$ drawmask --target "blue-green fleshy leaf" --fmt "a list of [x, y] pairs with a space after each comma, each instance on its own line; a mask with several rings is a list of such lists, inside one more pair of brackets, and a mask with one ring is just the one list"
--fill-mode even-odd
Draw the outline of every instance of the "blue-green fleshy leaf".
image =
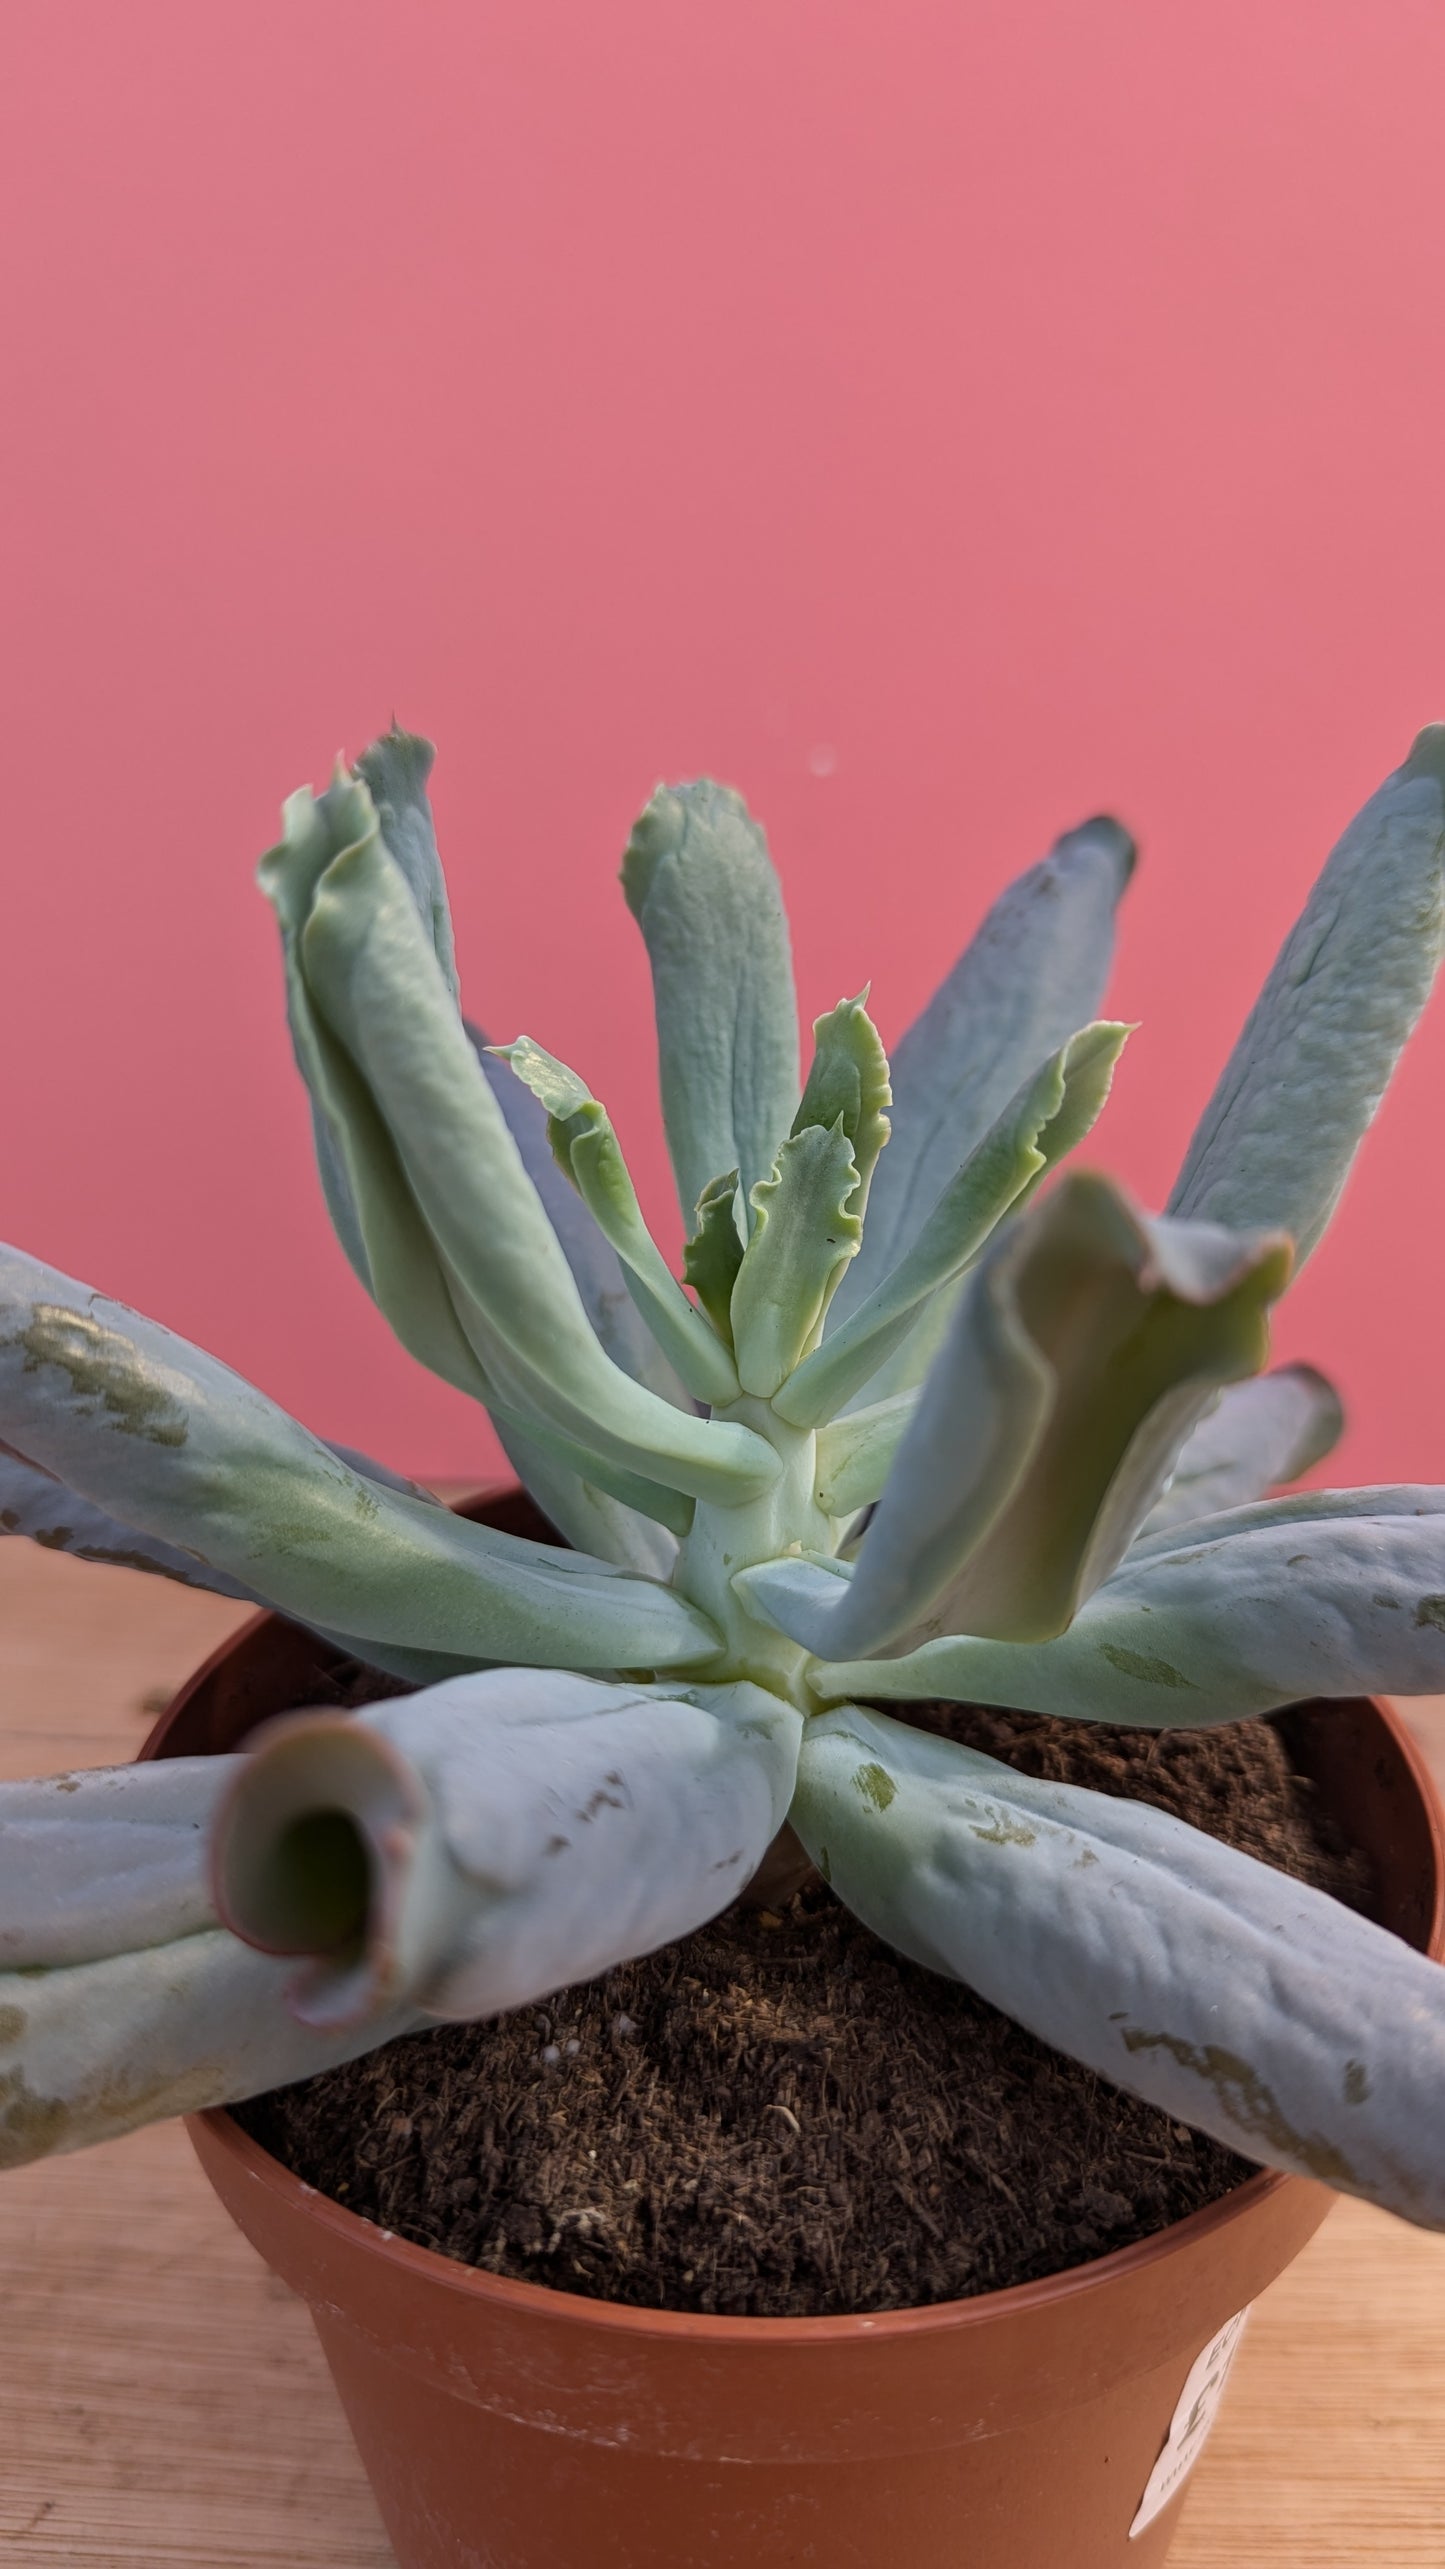
[[[1210, 1517], [1140, 1542], [1082, 1609], [1067, 1632], [1043, 1645], [1007, 1645], [961, 1636], [934, 1641], [904, 1657], [820, 1666], [813, 1681], [825, 1697], [976, 1700], [1067, 1718], [1152, 1727], [1205, 1727], [1271, 1712], [1310, 1697], [1445, 1694], [1445, 1490], [1409, 1485], [1347, 1492], [1307, 1492]], [[821, 1576], [803, 1562], [773, 1565], [798, 1591]], [[799, 1610], [770, 1597], [767, 1611], [798, 1623]]]
[[763, 833], [733, 790], [703, 780], [657, 790], [633, 829], [621, 868], [624, 892], [647, 945], [653, 982], [664, 1120], [685, 1227], [690, 1231], [703, 1190], [730, 1168], [740, 1170], [740, 1212], [746, 1214], [754, 1184], [767, 1176], [799, 1103], [797, 1020], [787, 919]]
[[501, 1534], [360, 1477], [253, 1387], [173, 1334], [12, 1249], [0, 1250], [0, 1433], [6, 1444], [108, 1512], [119, 1509], [146, 1534], [186, 1548], [303, 1622], [378, 1643], [463, 1658], [630, 1668], [694, 1663], [710, 1654], [716, 1638], [706, 1620], [669, 1591], [595, 1560]]
[[1445, 724], [1421, 732], [1405, 762], [1364, 806], [1330, 856], [1272, 969], [1198, 1126], [1170, 1201], [1170, 1213], [1238, 1225], [1280, 1223], [1295, 1238], [1299, 1265], [1312, 1253], [1331, 1218], [1359, 1142], [1374, 1117], [1399, 1055], [1431, 990], [1445, 937]]
[[1343, 1430], [1344, 1416], [1338, 1394], [1325, 1376], [1307, 1364], [1295, 1363], [1226, 1389], [1183, 1447], [1168, 1486], [1140, 1530], [1143, 1538], [1250, 1502], [1311, 1469], [1334, 1446]]
[[1320, 1892], [1151, 1807], [1021, 1775], [985, 1756], [848, 1704], [807, 1726], [792, 1823], [841, 1898], [878, 1934], [917, 1962], [962, 1981], [1036, 2035], [1159, 2108], [1262, 2163], [1313, 2177], [1431, 2227], [1445, 2227], [1445, 2158], [1440, 2149], [1441, 2098], [1445, 2096], [1445, 1971], [1403, 1942]]
[[892, 1136], [874, 1177], [864, 1244], [834, 1303], [833, 1325], [838, 1328], [880, 1284], [930, 1215], [947, 1184], [1042, 1063], [1097, 1014], [1112, 960], [1115, 909], [1136, 862], [1134, 843], [1117, 821], [1099, 817], [1071, 831], [996, 900], [976, 935], [892, 1056]]

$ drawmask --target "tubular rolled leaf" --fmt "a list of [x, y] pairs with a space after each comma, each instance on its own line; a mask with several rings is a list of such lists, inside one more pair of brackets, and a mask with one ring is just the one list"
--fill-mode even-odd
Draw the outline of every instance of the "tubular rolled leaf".
[[[213, 1874], [218, 1910], [250, 1942], [302, 1958], [290, 2002], [309, 2022], [349, 2024], [406, 1999], [432, 2016], [469, 2018], [523, 2004], [686, 1933], [724, 1908], [750, 1876], [788, 1813], [802, 1726], [797, 1710], [751, 1684], [688, 1688], [607, 1686], [555, 1674], [501, 1669], [345, 1717], [324, 1712], [286, 1717], [261, 1731], [214, 1824]], [[366, 1855], [352, 1873], [352, 1903], [318, 1904], [304, 1825], [328, 1814], [347, 1819]]]

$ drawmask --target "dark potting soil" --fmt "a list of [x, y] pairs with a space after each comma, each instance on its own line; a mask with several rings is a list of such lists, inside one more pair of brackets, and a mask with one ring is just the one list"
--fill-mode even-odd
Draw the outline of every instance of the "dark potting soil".
[[[434, 2029], [236, 2109], [247, 2130], [307, 2182], [399, 2236], [492, 2272], [621, 2303], [741, 2316], [828, 2315], [916, 2306], [1019, 2284], [1132, 2244], [1216, 2199], [1252, 2173], [1249, 2163], [1051, 2050], [966, 1990], [902, 1960], [853, 1919], [816, 1877], [778, 1912], [738, 1907], [673, 1947], [498, 2021]], [[1370, 1860], [1348, 1844], [1291, 1753], [1289, 1716], [1202, 1732], [1145, 1733], [958, 1706], [910, 1707], [910, 1716], [1026, 1771], [1149, 1802], [1365, 1911], [1374, 1892]]]

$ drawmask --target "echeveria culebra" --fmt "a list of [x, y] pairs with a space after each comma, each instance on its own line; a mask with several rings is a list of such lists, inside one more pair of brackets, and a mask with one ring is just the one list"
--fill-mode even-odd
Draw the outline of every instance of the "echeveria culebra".
[[261, 874], [282, 932], [290, 1020], [332, 1218], [359, 1279], [413, 1354], [488, 1408], [521, 1477], [565, 1542], [533, 1542], [458, 1521], [416, 1486], [318, 1440], [211, 1358], [16, 1250], [0, 1253], [0, 1525], [47, 1544], [269, 1602], [418, 1689], [354, 1715], [300, 1710], [232, 1756], [0, 1787], [0, 2160], [16, 2161], [299, 2076], [431, 2021], [515, 2006], [686, 1932], [727, 1904], [788, 1820], [838, 1894], [905, 1953], [969, 1982], [1051, 2042], [1249, 2154], [1445, 2224], [1445, 1974], [1351, 1912], [1147, 1808], [1028, 1779], [878, 1708], [948, 1697], [1155, 1727], [1234, 1721], [1306, 1697], [1445, 1690], [1445, 1492], [1412, 1487], [1270, 1496], [1325, 1455], [1341, 1426], [1334, 1392], [1306, 1366], [1265, 1373], [1270, 1308], [1322, 1233], [1441, 955], [1445, 731], [1430, 729], [1348, 829], [1285, 945], [1157, 1218], [1100, 1174], [1053, 1173], [1095, 1123], [1130, 1029], [1098, 1015], [1133, 844], [1112, 820], [1086, 822], [1005, 893], [889, 1065], [860, 997], [820, 1017], [802, 1073], [785, 911], [763, 837], [738, 796], [709, 782], [658, 791], [632, 834], [622, 878], [652, 965], [665, 1123], [688, 1240], [680, 1279], [650, 1235], [609, 1114], [576, 1071], [529, 1036], [493, 1048], [463, 1014], [422, 742], [393, 730], [318, 797], [296, 795]]

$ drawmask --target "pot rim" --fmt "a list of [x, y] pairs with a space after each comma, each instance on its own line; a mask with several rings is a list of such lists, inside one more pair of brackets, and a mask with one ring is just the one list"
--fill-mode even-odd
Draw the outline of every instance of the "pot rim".
[[[626, 2337], [700, 2341], [721, 2347], [843, 2344], [980, 2327], [1107, 2286], [1165, 2255], [1190, 2248], [1251, 2215], [1286, 2186], [1333, 2192], [1285, 2171], [1263, 2169], [1202, 2208], [1131, 2245], [1023, 2284], [944, 2302], [891, 2311], [811, 2317], [758, 2317], [673, 2311], [613, 2302], [490, 2273], [403, 2239], [305, 2183], [243, 2130], [226, 2107], [184, 2118], [202, 2158], [213, 2149], [234, 2163], [237, 2174], [288, 2201], [292, 2217], [321, 2225], [341, 2248], [375, 2258], [469, 2299]], [[1368, 1702], [1389, 1731], [1422, 1807], [1433, 1860], [1433, 1897], [1426, 1953], [1445, 1958], [1445, 1819], [1427, 1761], [1389, 1700], [1370, 1697]], [[183, 1682], [137, 1753], [141, 1761], [152, 1759], [187, 1702], [248, 1636], [275, 1617], [265, 1608], [245, 1621]], [[461, 1504], [469, 1509], [505, 1494], [513, 1484], [488, 1485]]]

